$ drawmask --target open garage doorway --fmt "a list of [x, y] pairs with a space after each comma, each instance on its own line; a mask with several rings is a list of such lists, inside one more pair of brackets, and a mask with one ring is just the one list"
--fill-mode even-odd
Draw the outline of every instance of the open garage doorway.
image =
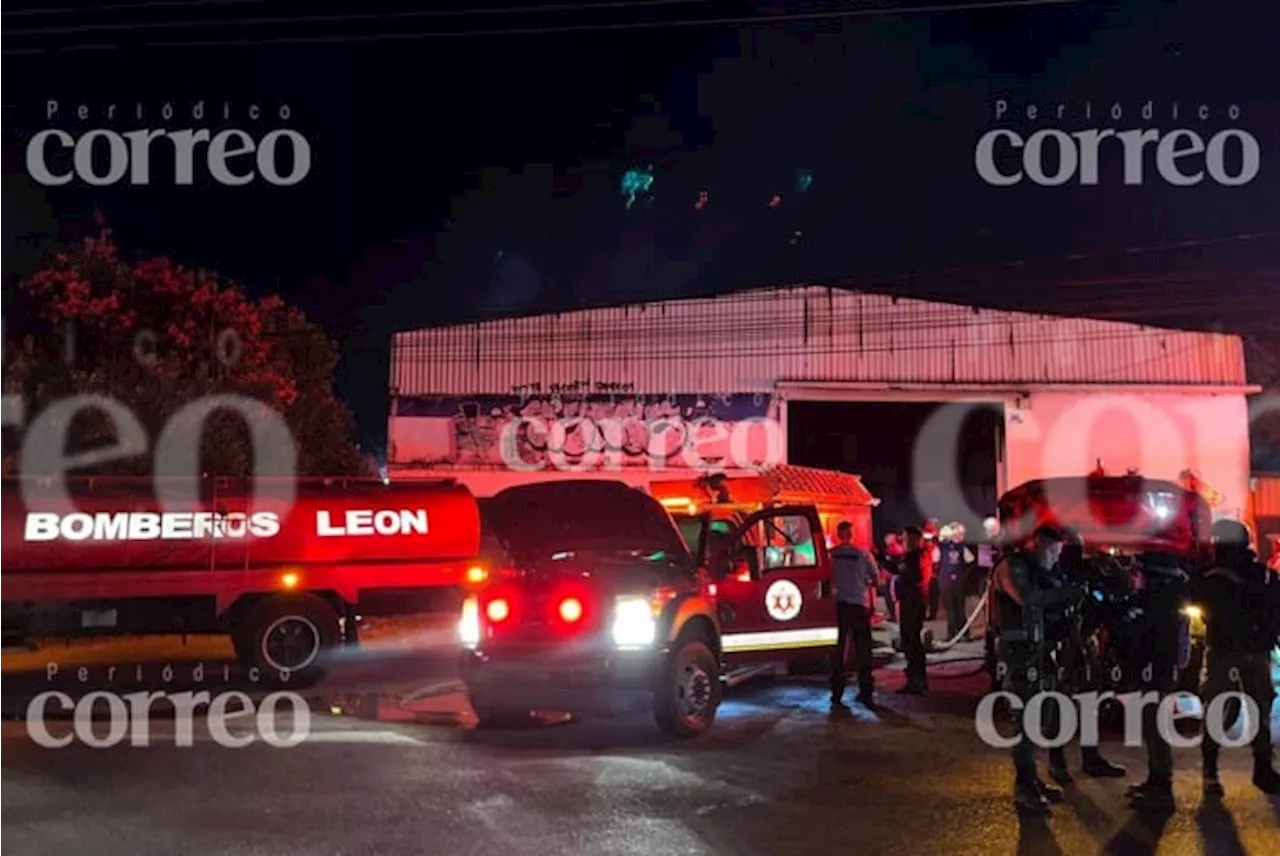
[[[999, 469], [1003, 456], [1003, 413], [1001, 404], [954, 405], [931, 423], [952, 438], [950, 443], [937, 442], [937, 437], [928, 438], [923, 471], [915, 473], [917, 440], [944, 403], [836, 402], [789, 401], [787, 407], [789, 463], [860, 474], [867, 488], [882, 501], [872, 517], [878, 541], [886, 533], [924, 522], [927, 510], [943, 522], [962, 521], [971, 533], [980, 532], [982, 517], [995, 513]], [[958, 481], [962, 493], [948, 500], [944, 485]], [[922, 509], [919, 496], [931, 497]], [[956, 430], [940, 429], [948, 421]]]

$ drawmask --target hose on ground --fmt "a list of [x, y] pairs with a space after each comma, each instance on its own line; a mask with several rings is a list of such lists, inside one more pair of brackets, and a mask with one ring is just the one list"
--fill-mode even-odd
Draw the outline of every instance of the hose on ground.
[[948, 650], [966, 636], [978, 616], [986, 607], [989, 597], [991, 585], [989, 579], [975, 608], [960, 631], [951, 639], [944, 642], [934, 642], [933, 649], [939, 651]]

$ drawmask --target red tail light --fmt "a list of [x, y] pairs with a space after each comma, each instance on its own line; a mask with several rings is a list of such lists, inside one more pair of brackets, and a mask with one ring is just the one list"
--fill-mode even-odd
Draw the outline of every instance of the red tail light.
[[495, 598], [487, 603], [485, 609], [485, 615], [487, 620], [492, 623], [501, 623], [509, 618], [511, 611], [509, 602], [503, 598]]
[[582, 602], [577, 597], [567, 597], [560, 602], [558, 608], [558, 614], [561, 620], [567, 623], [571, 624], [579, 622], [583, 618], [584, 610]]

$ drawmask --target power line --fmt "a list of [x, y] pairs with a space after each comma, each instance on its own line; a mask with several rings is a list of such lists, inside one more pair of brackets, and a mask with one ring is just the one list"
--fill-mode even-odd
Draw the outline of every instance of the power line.
[[[603, 0], [597, 3], [569, 3], [534, 6], [479, 7], [467, 9], [433, 10], [324, 15], [296, 15], [214, 20], [177, 20], [95, 24], [7, 31], [7, 37], [68, 34], [149, 29], [209, 28], [287, 24], [352, 23], [363, 21], [426, 19], [437, 19], [491, 15], [523, 15], [589, 11], [599, 9], [619, 9], [701, 5], [707, 5], [708, 0]], [[206, 2], [245, 3], [255, 0], [206, 0]]]
[[[90, 50], [112, 50], [127, 47], [200, 47], [256, 46], [268, 44], [336, 44], [404, 40], [562, 34], [650, 29], [764, 25], [791, 22], [817, 22], [866, 18], [940, 14], [993, 10], [1058, 6], [1078, 6], [1081, 0], [979, 0], [966, 3], [837, 10], [804, 13], [798, 12], [745, 16], [542, 26], [480, 30], [272, 37], [268, 38], [157, 42], [128, 46], [113, 44], [82, 44], [43, 48], [5, 49], [3, 53], [9, 55]], [[18, 33], [6, 33], [11, 38]]]
[[3, 12], [3, 17], [26, 17], [86, 14], [109, 11], [127, 11], [165, 8], [170, 9], [195, 8], [207, 6], [253, 5], [261, 4], [262, 0], [156, 0], [156, 2], [109, 4], [91, 7], [61, 8], [43, 8], [11, 10], [6, 8]]

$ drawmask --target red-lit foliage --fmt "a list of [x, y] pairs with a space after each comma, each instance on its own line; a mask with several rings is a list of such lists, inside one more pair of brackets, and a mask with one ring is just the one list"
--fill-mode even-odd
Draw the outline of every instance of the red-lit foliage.
[[[184, 406], [211, 394], [247, 397], [282, 415], [298, 440], [300, 474], [347, 474], [360, 471], [359, 457], [349, 440], [350, 416], [332, 393], [332, 372], [338, 358], [334, 347], [302, 313], [276, 297], [254, 299], [213, 272], [184, 268], [165, 258], [123, 259], [108, 228], [102, 224], [96, 236], [55, 255], [22, 285], [20, 296], [29, 306], [23, 330], [6, 330], [5, 391], [24, 396], [28, 423], [47, 406], [74, 393], [108, 394], [130, 408], [147, 430], [153, 443]], [[242, 415], [220, 411], [203, 423], [202, 464], [208, 473], [242, 475], [253, 471], [250, 437]], [[112, 442], [116, 434], [106, 418], [88, 411], [76, 417], [71, 434], [71, 450]], [[152, 462], [151, 454], [119, 461], [93, 471], [148, 473]], [[13, 446], [6, 442], [6, 459]]]

